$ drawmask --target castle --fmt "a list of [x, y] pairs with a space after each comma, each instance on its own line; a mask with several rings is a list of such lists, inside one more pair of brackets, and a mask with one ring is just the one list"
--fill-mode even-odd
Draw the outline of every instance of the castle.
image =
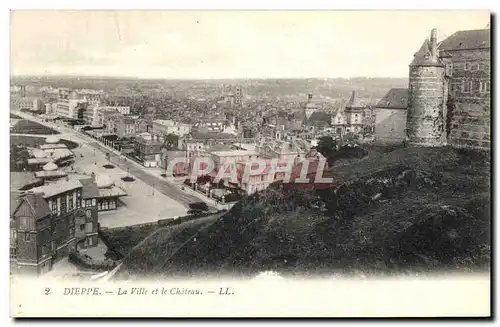
[[481, 30], [458, 31], [438, 44], [437, 39], [437, 29], [432, 29], [430, 39], [425, 40], [410, 65], [409, 76], [408, 102], [406, 124], [406, 137], [410, 146], [439, 146], [450, 145], [456, 147], [465, 147], [490, 150], [490, 114], [491, 110], [490, 85], [490, 28]]

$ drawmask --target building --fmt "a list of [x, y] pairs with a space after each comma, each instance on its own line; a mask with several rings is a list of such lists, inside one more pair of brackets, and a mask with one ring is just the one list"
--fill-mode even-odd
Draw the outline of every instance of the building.
[[419, 146], [442, 146], [447, 144], [457, 147], [466, 147], [482, 149], [490, 149], [491, 91], [491, 35], [489, 29], [458, 31], [438, 44], [437, 37], [437, 29], [432, 29], [430, 39], [425, 40], [410, 65], [409, 74], [409, 95], [407, 115], [407, 137], [410, 145]]
[[306, 119], [310, 119], [309, 118], [312, 114], [318, 110], [318, 106], [314, 103], [312, 102], [313, 94], [309, 93], [311, 94], [308, 94], [308, 100], [306, 104], [304, 109], [305, 111], [305, 115]]
[[161, 166], [161, 160], [162, 148], [164, 144], [164, 141], [162, 137], [158, 135], [146, 132], [140, 134], [136, 136], [134, 143], [135, 156], [141, 163], [145, 167], [157, 167]]
[[93, 199], [96, 199], [96, 207], [98, 212], [106, 211], [115, 210], [119, 207], [119, 199], [122, 197], [127, 196], [127, 194], [123, 189], [116, 185], [114, 181], [107, 175], [97, 175], [96, 177], [92, 176], [90, 181], [87, 180], [88, 190], [85, 196], [87, 197], [86, 201], [88, 205], [90, 198], [94, 204]]
[[108, 106], [90, 105], [87, 112], [85, 114], [85, 120], [90, 124], [94, 126], [101, 126], [105, 124], [104, 122], [106, 115], [114, 113], [118, 113], [122, 115], [130, 115], [130, 106]]
[[156, 133], [165, 135], [172, 134], [176, 135], [181, 137], [190, 133], [191, 131], [191, 125], [182, 123], [176, 122], [172, 120], [155, 120], [152, 125], [153, 127], [153, 132]]
[[199, 133], [222, 133], [224, 130], [226, 126], [227, 122], [225, 118], [211, 118], [213, 119], [208, 119], [194, 124], [193, 129], [195, 131]]
[[400, 88], [393, 88], [376, 104], [375, 133], [375, 142], [382, 144], [392, 144], [401, 143], [405, 140], [406, 134], [406, 113], [408, 102], [408, 89]]
[[347, 124], [346, 128], [346, 132], [355, 133], [353, 134], [358, 134], [362, 133], [364, 125], [363, 117], [364, 115], [364, 110], [366, 107], [362, 102], [356, 95], [356, 91], [352, 91], [351, 98], [347, 103], [345, 107], [345, 112]]
[[80, 97], [75, 91], [71, 91], [66, 88], [59, 88], [59, 98], [57, 102], [56, 109], [56, 114], [61, 117], [73, 119], [84, 119], [84, 114], [87, 108], [88, 101]]
[[[97, 232], [97, 214], [92, 212], [95, 208], [89, 207], [90, 213], [82, 207], [82, 200], [83, 184], [77, 180], [63, 180], [57, 182], [33, 188], [19, 200], [11, 215], [10, 227], [11, 231], [11, 248], [10, 252], [11, 266], [15, 272], [24, 272], [39, 275], [51, 270], [54, 263], [67, 256], [72, 247], [81, 242], [90, 246], [98, 245], [85, 240], [91, 239], [95, 240]], [[89, 227], [85, 229], [85, 234], [75, 232], [75, 225], [82, 221], [88, 221]]]
[[300, 159], [304, 158], [305, 154], [310, 150], [310, 144], [302, 140], [295, 140], [283, 141], [278, 139], [268, 138], [263, 138], [256, 144], [256, 149], [259, 154], [259, 158], [276, 158], [280, 160], [287, 160], [294, 159], [292, 160]]

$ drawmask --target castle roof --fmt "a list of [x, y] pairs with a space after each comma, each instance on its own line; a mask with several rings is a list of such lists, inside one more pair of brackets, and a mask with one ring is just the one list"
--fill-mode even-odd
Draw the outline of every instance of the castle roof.
[[400, 109], [407, 109], [408, 103], [408, 89], [404, 88], [393, 88], [378, 102], [376, 106], [377, 108]]
[[430, 39], [425, 39], [422, 45], [419, 50], [419, 51], [414, 54], [414, 58], [410, 65], [411, 66], [440, 66], [443, 64], [438, 60], [437, 62], [433, 60], [432, 61], [431, 48], [431, 44], [429, 40]]
[[481, 29], [479, 30], [471, 30], [459, 31], [450, 36], [440, 43], [438, 49], [444, 51], [464, 50], [469, 49], [489, 49], [491, 45], [491, 36], [490, 29]]

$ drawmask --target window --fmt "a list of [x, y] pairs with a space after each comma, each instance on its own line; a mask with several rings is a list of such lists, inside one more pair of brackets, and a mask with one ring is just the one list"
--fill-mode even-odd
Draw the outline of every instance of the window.
[[468, 62], [467, 61], [464, 65], [464, 70], [468, 71], [469, 69], [470, 71], [471, 64]]
[[27, 242], [31, 242], [32, 238], [31, 234], [28, 232], [24, 234], [25, 238], [26, 243]]
[[66, 212], [67, 202], [67, 198], [66, 196], [60, 199], [61, 205], [61, 214], [67, 213]]
[[52, 209], [51, 207], [52, 212], [54, 215], [57, 214], [57, 203], [56, 201], [52, 201]]
[[452, 76], [453, 72], [453, 63], [448, 63], [447, 65], [446, 63], [445, 71], [445, 75], [448, 76]]
[[471, 65], [471, 70], [479, 70], [479, 63], [475, 63]]
[[11, 234], [10, 236], [13, 241], [16, 241], [17, 239], [17, 234], [16, 230], [11, 229], [13, 230], [11, 230]]
[[86, 210], [85, 215], [86, 213], [86, 218], [90, 219], [92, 215], [91, 214], [91, 210]]
[[472, 81], [464, 81], [463, 84], [462, 89], [463, 87], [463, 92], [466, 93], [470, 93], [472, 89]]
[[84, 231], [85, 229], [85, 224], [80, 224], [80, 231]]
[[95, 206], [96, 204], [96, 199], [92, 199], [92, 205]]
[[80, 208], [82, 204], [82, 194], [81, 190], [78, 190], [76, 193], [76, 208]]
[[17, 249], [12, 247], [10, 249], [10, 255], [11, 257], [15, 257], [17, 254]]
[[490, 93], [490, 82], [480, 82], [480, 92], [483, 93]]
[[70, 197], [69, 199], [68, 206], [68, 210], [71, 211], [74, 209], [73, 204], [74, 206], [73, 197]]
[[86, 200], [86, 207], [90, 207], [92, 204], [92, 200]]

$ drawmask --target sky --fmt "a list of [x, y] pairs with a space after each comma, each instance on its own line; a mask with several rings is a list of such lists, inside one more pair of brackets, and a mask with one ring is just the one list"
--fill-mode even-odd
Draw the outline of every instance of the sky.
[[460, 30], [487, 28], [491, 14], [486, 11], [195, 11], [12, 11], [10, 18], [10, 61], [11, 75], [75, 75], [178, 79], [239, 78], [297, 78], [402, 77], [408, 77], [408, 64], [432, 28], [438, 28], [438, 41]]

